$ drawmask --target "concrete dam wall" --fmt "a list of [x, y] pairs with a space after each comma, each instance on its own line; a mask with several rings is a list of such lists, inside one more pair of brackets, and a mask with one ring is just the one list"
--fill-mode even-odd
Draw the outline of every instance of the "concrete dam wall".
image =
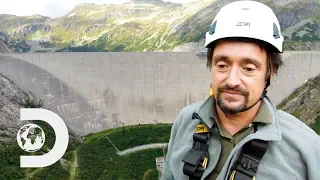
[[[23, 90], [29, 91], [42, 100], [44, 107], [53, 111], [60, 115], [71, 129], [80, 135], [84, 135], [112, 128], [136, 124], [172, 123], [181, 109], [188, 104], [203, 100], [209, 96], [210, 72], [206, 67], [206, 56], [193, 52], [135, 53], [48, 53], [26, 54], [0, 54], [0, 73], [12, 80]], [[285, 65], [271, 83], [268, 93], [273, 102], [277, 104], [308, 79], [320, 74], [320, 52], [312, 52], [287, 52], [283, 54]]]

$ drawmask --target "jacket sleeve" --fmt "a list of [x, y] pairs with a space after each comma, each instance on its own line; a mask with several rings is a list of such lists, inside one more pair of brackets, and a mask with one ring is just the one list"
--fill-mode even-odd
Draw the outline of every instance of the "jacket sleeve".
[[320, 166], [320, 136], [317, 137], [314, 142], [311, 146], [312, 146], [311, 151], [313, 151], [307, 154], [309, 154], [308, 158], [306, 162], [307, 166], [307, 172], [308, 176], [307, 179], [310, 180], [318, 180], [320, 176], [320, 170], [319, 172]]
[[172, 150], [177, 132], [180, 126], [182, 117], [181, 112], [180, 113], [177, 117], [171, 129], [171, 133], [170, 138], [168, 145], [168, 148], [166, 156], [165, 161], [162, 172], [162, 180], [174, 180], [174, 177], [172, 172], [172, 168], [170, 165], [171, 158], [172, 152]]

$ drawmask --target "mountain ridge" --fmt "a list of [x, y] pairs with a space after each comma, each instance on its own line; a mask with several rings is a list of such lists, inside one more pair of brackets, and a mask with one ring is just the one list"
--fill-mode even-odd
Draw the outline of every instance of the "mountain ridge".
[[[86, 3], [78, 5], [67, 14], [61, 17], [53, 19], [39, 15], [28, 16], [0, 15], [0, 37], [5, 40], [12, 49], [16, 52], [41, 52], [64, 51], [128, 51], [176, 51], [180, 49], [187, 51], [201, 51], [205, 48], [199, 48], [199, 43], [203, 42], [203, 39], [210, 23], [220, 8], [226, 4], [235, 1], [231, 0], [224, 1], [220, 0], [211, 1], [206, 0], [183, 4], [172, 3], [159, 0], [133, 0], [121, 5], [98, 5], [91, 3]], [[320, 2], [316, 1], [308, 1], [286, 0], [277, 1], [273, 0], [259, 0], [270, 6], [275, 12], [279, 19], [285, 39], [285, 50], [320, 50]]]

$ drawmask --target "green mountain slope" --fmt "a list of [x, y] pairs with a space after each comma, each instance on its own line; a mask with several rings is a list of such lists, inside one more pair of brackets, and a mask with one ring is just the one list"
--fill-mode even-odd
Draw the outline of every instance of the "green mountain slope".
[[[17, 144], [12, 144], [0, 150], [0, 179], [28, 179], [32, 180], [45, 179], [59, 179], [63, 180], [80, 179], [86, 180], [107, 179], [139, 179], [152, 180], [158, 178], [158, 173], [155, 161], [156, 158], [165, 156], [166, 148], [147, 149], [134, 152], [121, 156], [116, 153], [122, 150], [132, 148], [138, 145], [154, 143], [166, 143], [169, 141], [171, 126], [170, 124], [160, 124], [156, 125], [139, 125], [107, 130], [97, 133], [85, 136], [83, 145], [73, 140], [69, 141], [69, 145], [67, 151], [61, 159], [53, 165], [43, 168], [30, 168], [24, 169], [19, 167], [19, 156], [28, 154], [21, 150]], [[40, 154], [46, 152], [48, 148], [52, 148], [54, 140], [54, 133], [52, 128], [44, 123], [38, 122], [34, 122], [41, 126], [46, 134], [46, 141], [44, 147], [35, 154]]]
[[308, 80], [308, 81], [298, 88], [293, 92], [284, 100], [276, 107], [291, 114], [301, 120], [312, 128], [320, 135], [320, 73], [319, 75], [315, 77]]
[[[53, 51], [171, 51], [178, 47], [186, 45], [193, 46], [190, 42], [202, 42], [209, 25], [217, 12], [222, 6], [235, 0], [218, 0], [214, 1], [208, 0], [201, 0], [190, 3], [184, 5], [166, 2], [159, 0], [134, 0], [122, 5], [106, 5], [84, 4], [79, 5], [66, 15], [56, 19], [52, 19], [38, 15], [23, 17], [8, 15], [0, 15], [0, 37], [18, 52]], [[320, 50], [320, 2], [315, 0], [307, 1], [285, 0], [281, 1], [269, 0], [260, 0], [274, 9], [280, 21], [283, 33], [286, 39], [285, 48], [291, 50]]]

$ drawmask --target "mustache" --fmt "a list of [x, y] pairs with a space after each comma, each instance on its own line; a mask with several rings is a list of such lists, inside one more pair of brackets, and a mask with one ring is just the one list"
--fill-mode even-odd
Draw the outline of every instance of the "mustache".
[[242, 95], [247, 96], [249, 95], [249, 92], [247, 90], [240, 88], [242, 87], [236, 86], [232, 88], [231, 88], [227, 85], [223, 85], [225, 86], [222, 86], [217, 89], [218, 91], [218, 93], [220, 93], [224, 90], [227, 90], [241, 93]]

